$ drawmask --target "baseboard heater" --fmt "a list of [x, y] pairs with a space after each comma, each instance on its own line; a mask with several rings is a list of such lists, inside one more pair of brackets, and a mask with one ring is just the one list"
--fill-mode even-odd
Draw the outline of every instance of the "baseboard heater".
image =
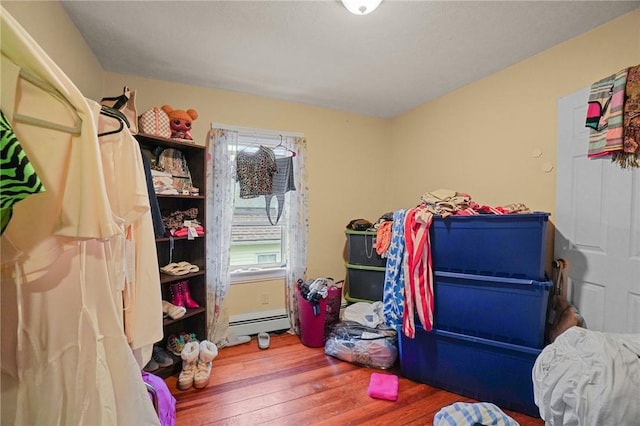
[[237, 336], [246, 335], [254, 335], [263, 332], [270, 332], [283, 330], [287, 330], [291, 327], [285, 309], [276, 309], [278, 310], [263, 311], [231, 316], [230, 317], [229, 328], [232, 333]]

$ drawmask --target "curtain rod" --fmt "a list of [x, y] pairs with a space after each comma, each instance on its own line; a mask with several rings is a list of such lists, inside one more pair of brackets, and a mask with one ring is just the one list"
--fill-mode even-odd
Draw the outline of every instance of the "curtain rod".
[[230, 125], [219, 123], [211, 122], [211, 129], [217, 128], [222, 129], [236, 131], [242, 133], [265, 137], [272, 137], [277, 138], [281, 136], [286, 137], [304, 137], [304, 133], [273, 130]]

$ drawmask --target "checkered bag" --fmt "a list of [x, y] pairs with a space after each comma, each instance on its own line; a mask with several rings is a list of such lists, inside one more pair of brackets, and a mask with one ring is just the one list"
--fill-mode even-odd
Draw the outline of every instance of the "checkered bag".
[[139, 127], [139, 132], [147, 134], [166, 138], [170, 138], [171, 134], [170, 121], [167, 113], [158, 107], [153, 107], [140, 115], [138, 119]]

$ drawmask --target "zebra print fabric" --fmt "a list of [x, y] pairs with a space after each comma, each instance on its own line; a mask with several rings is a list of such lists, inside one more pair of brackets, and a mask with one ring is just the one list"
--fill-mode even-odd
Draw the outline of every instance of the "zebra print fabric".
[[0, 234], [3, 233], [11, 218], [14, 204], [32, 194], [45, 191], [44, 187], [27, 157], [14, 133], [11, 125], [2, 112], [0, 111], [0, 228]]

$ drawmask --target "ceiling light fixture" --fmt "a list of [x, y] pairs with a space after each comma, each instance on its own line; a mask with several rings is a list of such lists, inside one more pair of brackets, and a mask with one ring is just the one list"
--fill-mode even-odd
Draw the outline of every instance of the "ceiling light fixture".
[[341, 0], [346, 9], [352, 13], [356, 15], [365, 15], [370, 13], [374, 11], [380, 4], [382, 0]]

